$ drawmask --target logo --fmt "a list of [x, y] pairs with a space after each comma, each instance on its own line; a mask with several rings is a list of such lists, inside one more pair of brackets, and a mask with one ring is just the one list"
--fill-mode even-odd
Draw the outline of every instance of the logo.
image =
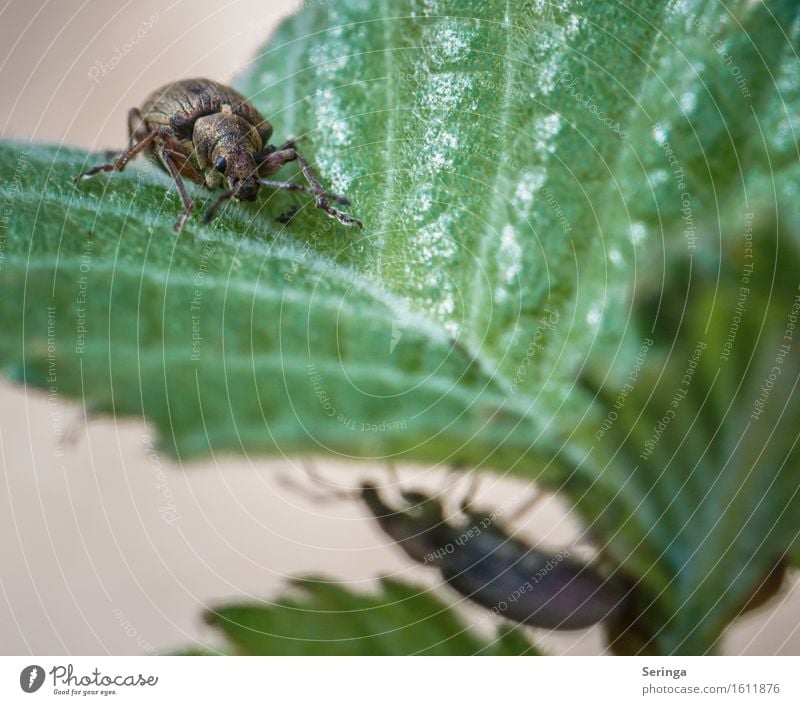
[[408, 320], [403, 318], [397, 318], [392, 321], [392, 327], [389, 351], [392, 354], [408, 326]]
[[31, 693], [35, 692], [43, 685], [45, 678], [45, 672], [43, 668], [37, 665], [31, 665], [22, 669], [20, 676], [20, 686], [23, 691], [27, 693]]

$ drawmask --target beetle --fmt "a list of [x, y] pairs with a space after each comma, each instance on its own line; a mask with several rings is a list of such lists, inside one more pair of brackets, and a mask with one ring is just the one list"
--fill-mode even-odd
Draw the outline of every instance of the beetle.
[[[204, 222], [208, 222], [222, 203], [232, 198], [242, 201], [255, 201], [261, 186], [303, 192], [313, 196], [317, 207], [344, 225], [363, 227], [363, 222], [330, 205], [330, 201], [349, 206], [348, 198], [325, 191], [309, 163], [297, 150], [295, 141], [290, 139], [278, 147], [268, 144], [274, 128], [250, 102], [234, 89], [209, 79], [179, 80], [151, 93], [140, 108], [133, 108], [128, 112], [129, 145], [113, 162], [92, 167], [75, 178], [76, 183], [102, 172], [123, 171], [129, 161], [143, 151], [150, 153], [174, 181], [183, 205], [183, 212], [173, 227], [179, 233], [192, 213], [193, 205], [183, 182], [183, 177], [212, 190], [222, 187], [226, 189], [205, 214]], [[296, 161], [309, 186], [270, 179], [285, 163]]]
[[[461, 504], [461, 513], [467, 520], [462, 526], [447, 519], [442, 501], [419, 491], [402, 491], [403, 507], [395, 508], [386, 503], [375, 483], [363, 482], [356, 493], [383, 532], [396, 543], [407, 556], [417, 563], [437, 569], [447, 583], [461, 595], [506, 618], [519, 623], [548, 629], [571, 630], [617, 620], [627, 607], [629, 588], [627, 583], [620, 575], [604, 575], [597, 568], [568, 558], [565, 551], [553, 554], [515, 539], [498, 526], [492, 513], [472, 510], [468, 499]], [[352, 498], [353, 490], [327, 495]], [[306, 467], [304, 471], [317, 481], [325, 482]]]
[[383, 531], [414, 561], [437, 568], [446, 582], [461, 595], [513, 621], [541, 628], [566, 630], [579, 629], [615, 619], [623, 610], [628, 590], [624, 582], [618, 577], [602, 575], [595, 567], [569, 559], [563, 552], [552, 554], [519, 541], [500, 528], [489, 513], [474, 511], [464, 504], [460, 509], [468, 521], [463, 527], [447, 521], [441, 501], [422, 493], [413, 491], [402, 493], [406, 507], [393, 509], [382, 499], [376, 485], [365, 483], [360, 488], [361, 498]]

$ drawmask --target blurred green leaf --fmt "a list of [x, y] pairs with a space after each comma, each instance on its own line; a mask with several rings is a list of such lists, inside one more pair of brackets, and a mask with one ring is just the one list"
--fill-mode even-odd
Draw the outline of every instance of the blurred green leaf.
[[222, 606], [207, 613], [207, 621], [221, 631], [238, 654], [253, 655], [534, 655], [535, 650], [522, 634], [521, 628], [502, 627], [493, 638], [482, 637], [465, 624], [456, 611], [427, 590], [389, 579], [382, 579], [377, 594], [358, 594], [336, 584], [310, 578], [294, 580], [293, 590], [297, 596], [286, 596], [275, 604], [255, 603]]
[[784, 557], [796, 543], [800, 530], [800, 455], [798, 427], [800, 416], [800, 253], [797, 236], [763, 211], [746, 220], [737, 239], [726, 238], [722, 259], [713, 257], [711, 242], [693, 254], [668, 255], [666, 287], [645, 283], [637, 293], [635, 309], [638, 353], [624, 378], [613, 372], [605, 378], [602, 364], [584, 374], [584, 382], [599, 401], [594, 418], [579, 430], [590, 474], [565, 464], [565, 482], [594, 529], [609, 542], [606, 548], [624, 572], [638, 580], [635, 613], [642, 648], [659, 653], [703, 653], [715, 647], [726, 625], [752, 600], [769, 574], [773, 575], [764, 589], [771, 594], [780, 588]]

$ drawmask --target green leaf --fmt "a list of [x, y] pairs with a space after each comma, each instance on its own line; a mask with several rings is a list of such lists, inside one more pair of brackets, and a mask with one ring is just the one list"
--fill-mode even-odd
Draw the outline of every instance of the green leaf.
[[618, 163], [617, 174], [629, 204], [631, 224], [639, 230], [637, 237], [658, 237], [680, 224], [688, 248], [695, 238], [720, 233], [719, 220], [726, 226], [741, 222], [742, 205], [751, 209], [755, 190], [762, 190], [777, 179], [782, 189], [795, 182], [784, 170], [796, 167], [798, 152], [791, 130], [797, 135], [798, 80], [798, 4], [793, 0], [761, 2], [730, 1], [686, 4], [661, 27], [651, 66], [631, 128], [630, 145], [637, 145]]
[[[516, 449], [529, 446], [530, 426], [519, 425], [519, 412], [507, 409], [507, 422], [486, 426], [499, 409], [510, 407], [498, 383], [443, 330], [411, 311], [373, 280], [312, 252], [266, 220], [259, 222], [273, 233], [270, 241], [253, 232], [247, 211], [232, 211], [213, 228], [195, 223], [176, 240], [171, 228], [176, 204], [166, 208], [165, 180], [145, 170], [75, 189], [69, 179], [81, 169], [85, 156], [62, 150], [0, 146], [0, 172], [12, 207], [0, 284], [0, 318], [7, 324], [0, 351], [6, 370], [18, 380], [43, 386], [52, 393], [80, 396], [91, 410], [144, 415], [162, 431], [162, 445], [182, 456], [221, 450], [288, 452], [323, 448], [363, 455], [414, 450], [419, 457], [443, 457], [472, 437], [477, 457], [513, 458], [513, 448], [503, 449], [501, 442], [509, 433], [517, 436]], [[390, 354], [392, 324], [402, 315], [408, 327]], [[347, 246], [349, 235], [321, 220], [329, 237]]]
[[221, 631], [236, 653], [253, 655], [534, 655], [535, 650], [517, 628], [504, 627], [492, 638], [482, 637], [466, 625], [456, 611], [429, 591], [389, 579], [382, 579], [377, 594], [357, 594], [336, 584], [310, 578], [293, 580], [295, 596], [287, 595], [275, 604], [253, 603], [222, 606], [206, 613], [206, 620]]

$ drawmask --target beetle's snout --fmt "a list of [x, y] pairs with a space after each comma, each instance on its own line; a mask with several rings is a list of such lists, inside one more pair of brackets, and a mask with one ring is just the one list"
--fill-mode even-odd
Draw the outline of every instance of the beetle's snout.
[[258, 179], [252, 176], [248, 176], [244, 178], [232, 177], [230, 180], [230, 184], [236, 198], [243, 201], [254, 201], [257, 197], [260, 185]]
[[227, 167], [225, 174], [229, 187], [234, 193], [235, 199], [243, 201], [254, 201], [258, 194], [260, 185], [258, 175], [256, 162], [249, 150], [236, 149], [230, 153], [227, 159]]

